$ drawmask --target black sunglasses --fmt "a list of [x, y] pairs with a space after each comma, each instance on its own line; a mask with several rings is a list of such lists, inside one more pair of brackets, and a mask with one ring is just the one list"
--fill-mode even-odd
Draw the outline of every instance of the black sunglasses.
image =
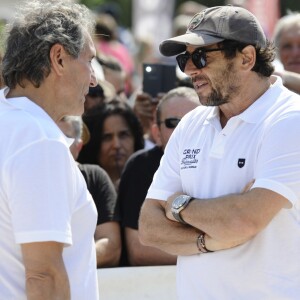
[[176, 57], [179, 67], [182, 72], [184, 72], [187, 62], [190, 58], [191, 56], [193, 64], [199, 69], [203, 68], [205, 67], [207, 62], [206, 53], [209, 52], [220, 51], [224, 50], [224, 48], [210, 49], [197, 48], [196, 50], [191, 53], [186, 52], [177, 56]]
[[167, 128], [172, 129], [176, 127], [180, 121], [182, 119], [176, 118], [168, 118], [163, 121], [159, 122], [159, 125], [163, 123], [164, 123]]

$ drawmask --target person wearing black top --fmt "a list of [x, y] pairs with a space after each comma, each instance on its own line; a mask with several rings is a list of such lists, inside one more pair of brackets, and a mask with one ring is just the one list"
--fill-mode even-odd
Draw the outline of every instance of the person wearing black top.
[[160, 160], [163, 155], [163, 151], [171, 134], [182, 117], [188, 112], [200, 105], [197, 95], [193, 89], [188, 87], [178, 87], [168, 92], [160, 101], [157, 107], [156, 116], [156, 121], [152, 129], [158, 145], [149, 150], [141, 150], [133, 154], [127, 162], [121, 177], [118, 194], [118, 205], [120, 209], [122, 229], [124, 236], [124, 241], [122, 257], [122, 264], [137, 265], [167, 265], [176, 264], [176, 257], [165, 253], [155, 248], [143, 246], [139, 241], [138, 236], [138, 221], [140, 210], [145, 198], [153, 177], [159, 165]]
[[[96, 245], [97, 263], [97, 267], [111, 267], [118, 266], [121, 253], [121, 240], [120, 227], [119, 223], [120, 219], [116, 204], [117, 196], [114, 186], [110, 178], [104, 169], [97, 165], [89, 164], [77, 164], [86, 182], [88, 189], [92, 196], [98, 211], [98, 216], [97, 225], [94, 236]], [[88, 130], [82, 121], [81, 117], [73, 116], [66, 116], [58, 122], [58, 125], [65, 135], [70, 138], [74, 138], [74, 141], [70, 147], [70, 150], [75, 160], [76, 160], [83, 144], [87, 143], [89, 138]]]

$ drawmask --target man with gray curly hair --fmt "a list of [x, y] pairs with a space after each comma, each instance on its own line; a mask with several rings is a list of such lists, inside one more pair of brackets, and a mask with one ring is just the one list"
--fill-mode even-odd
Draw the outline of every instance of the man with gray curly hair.
[[0, 174], [1, 179], [0, 192], [0, 257], [0, 294], [2, 299], [98, 299], [98, 294], [95, 251], [93, 238], [97, 219], [97, 212], [84, 180], [69, 150], [68, 141], [55, 123], [66, 115], [81, 115], [84, 110], [84, 102], [90, 86], [97, 85], [91, 62], [95, 55], [95, 50], [91, 35], [93, 26], [92, 19], [86, 7], [65, 0], [47, 1], [24, 1], [13, 22], [8, 25], [6, 46], [1, 69], [5, 87], [0, 92], [0, 125], [3, 129], [0, 133]]

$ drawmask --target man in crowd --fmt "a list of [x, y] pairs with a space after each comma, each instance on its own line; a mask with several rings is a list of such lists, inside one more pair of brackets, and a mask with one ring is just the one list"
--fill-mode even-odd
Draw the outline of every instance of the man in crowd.
[[284, 70], [276, 70], [276, 74], [281, 76], [284, 84], [286, 87], [300, 94], [300, 13], [293, 13], [283, 17], [277, 22], [274, 33], [274, 41], [276, 46], [279, 59], [283, 66]]
[[153, 135], [158, 145], [149, 150], [141, 150], [132, 155], [130, 159], [127, 163], [121, 177], [118, 196], [118, 202], [120, 209], [126, 245], [122, 250], [127, 250], [126, 256], [130, 265], [163, 265], [176, 264], [176, 256], [168, 254], [158, 249], [152, 247], [148, 247], [141, 244], [138, 237], [138, 219], [141, 207], [145, 198], [154, 174], [157, 169], [165, 147], [172, 133], [182, 117], [188, 112], [200, 105], [198, 97], [194, 89], [186, 87], [179, 87], [169, 91], [160, 101], [156, 110], [156, 122], [152, 127]]
[[300, 243], [299, 217], [300, 209], [300, 145], [297, 141], [300, 128], [300, 97], [283, 87], [281, 78], [272, 76], [274, 51], [256, 18], [245, 9], [232, 6], [211, 7], [194, 16], [185, 34], [166, 40], [160, 46], [161, 54], [169, 56], [176, 55], [179, 66], [192, 80], [202, 105], [185, 116], [174, 131], [167, 145], [159, 168], [154, 177], [141, 211], [139, 230], [141, 241], [148, 246], [153, 246], [174, 255], [179, 255], [177, 262], [177, 290], [179, 299], [298, 299], [300, 291], [300, 269], [298, 248]]
[[91, 16], [86, 7], [67, 1], [25, 1], [8, 29], [6, 51], [3, 58], [2, 73], [6, 87], [0, 91], [0, 124], [3, 129], [0, 133], [0, 165], [1, 175], [0, 198], [0, 258], [0, 294], [2, 299], [98, 299], [98, 294], [94, 237], [97, 215], [96, 207], [91, 196], [88, 192], [85, 182], [69, 150], [68, 142], [55, 123], [66, 115], [81, 115], [84, 110], [84, 102], [90, 86], [95, 86], [96, 81], [91, 62], [96, 53], [91, 36], [93, 25]]

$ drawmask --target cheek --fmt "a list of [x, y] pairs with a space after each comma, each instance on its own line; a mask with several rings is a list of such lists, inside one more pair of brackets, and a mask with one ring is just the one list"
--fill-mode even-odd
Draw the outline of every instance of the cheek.
[[123, 141], [123, 147], [128, 151], [126, 152], [133, 153], [134, 151], [134, 141], [133, 137], [130, 137], [124, 140]]
[[111, 147], [111, 143], [107, 142], [102, 142], [99, 152], [99, 159], [100, 161], [106, 158]]

